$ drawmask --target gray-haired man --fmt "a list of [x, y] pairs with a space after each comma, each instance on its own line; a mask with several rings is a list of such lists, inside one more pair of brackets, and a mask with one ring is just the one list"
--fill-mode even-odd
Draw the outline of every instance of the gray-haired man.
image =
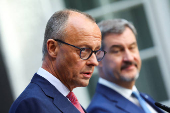
[[112, 20], [108, 20], [100, 22], [98, 25], [102, 33], [102, 49], [104, 49], [107, 53], [107, 54], [104, 59], [100, 62], [98, 68], [100, 77], [97, 85], [96, 92], [87, 110], [90, 113], [162, 113], [162, 111], [154, 105], [154, 101], [147, 95], [139, 92], [135, 86], [135, 82], [138, 77], [140, 69], [141, 69], [141, 59], [139, 53], [136, 37], [136, 30], [134, 26], [129, 22], [127, 20], [121, 19], [116, 19]]

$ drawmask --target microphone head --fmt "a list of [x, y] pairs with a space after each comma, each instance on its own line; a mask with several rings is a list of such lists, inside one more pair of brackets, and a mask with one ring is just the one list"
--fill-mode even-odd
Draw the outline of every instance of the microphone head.
[[155, 102], [155, 105], [160, 108], [170, 113], [170, 107], [169, 107], [157, 102]]

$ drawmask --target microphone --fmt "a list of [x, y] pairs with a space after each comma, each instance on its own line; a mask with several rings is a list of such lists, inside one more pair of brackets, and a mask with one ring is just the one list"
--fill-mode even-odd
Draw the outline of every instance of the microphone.
[[170, 107], [169, 107], [157, 102], [155, 102], [155, 105], [160, 108], [170, 113]]

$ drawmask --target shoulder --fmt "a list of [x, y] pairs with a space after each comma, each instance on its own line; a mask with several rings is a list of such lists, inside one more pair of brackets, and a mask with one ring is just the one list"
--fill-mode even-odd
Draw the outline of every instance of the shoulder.
[[43, 107], [40, 106], [43, 104], [43, 101], [37, 98], [33, 97], [28, 97], [30, 98], [25, 98], [18, 100], [15, 101], [12, 105], [10, 109], [9, 113], [34, 113], [39, 112], [43, 109], [39, 109]]
[[48, 102], [53, 101], [49, 98], [47, 98], [47, 97], [43, 92], [39, 86], [33, 83], [30, 83], [27, 87], [21, 94], [13, 103], [10, 109], [10, 112], [8, 113], [16, 113], [14, 112], [21, 113], [33, 113], [40, 112], [40, 110], [44, 110], [44, 109], [46, 105], [45, 103]]
[[39, 95], [35, 96], [26, 96], [22, 98], [21, 97], [17, 98], [15, 102], [12, 105], [10, 109], [9, 113], [51, 113], [55, 112], [58, 113], [58, 112], [60, 113], [60, 110], [54, 105], [53, 100], [54, 102], [53, 98], [46, 96]]
[[90, 113], [106, 113], [104, 112], [110, 113], [108, 112], [113, 113], [115, 112], [113, 111], [117, 109], [116, 106], [116, 102], [112, 101], [103, 95], [99, 93], [95, 93], [95, 94], [92, 99], [90, 104], [87, 109], [87, 112]]

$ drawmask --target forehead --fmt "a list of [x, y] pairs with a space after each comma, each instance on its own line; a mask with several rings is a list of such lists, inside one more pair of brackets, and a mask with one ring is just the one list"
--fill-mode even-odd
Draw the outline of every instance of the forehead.
[[131, 30], [130, 28], [126, 27], [123, 33], [119, 34], [115, 34], [113, 33], [106, 34], [105, 38], [104, 39], [105, 46], [109, 47], [113, 45], [118, 45], [127, 46], [133, 44], [131, 43], [136, 43], [136, 38], [134, 34]]
[[72, 14], [71, 14], [68, 20], [66, 29], [67, 35], [67, 36], [66, 40], [72, 43], [73, 44], [78, 42], [78, 44], [84, 44], [84, 43], [88, 45], [100, 43], [98, 44], [100, 47], [101, 43], [101, 33], [99, 28], [95, 22], [93, 22], [89, 19], [83, 15], [78, 13]]

